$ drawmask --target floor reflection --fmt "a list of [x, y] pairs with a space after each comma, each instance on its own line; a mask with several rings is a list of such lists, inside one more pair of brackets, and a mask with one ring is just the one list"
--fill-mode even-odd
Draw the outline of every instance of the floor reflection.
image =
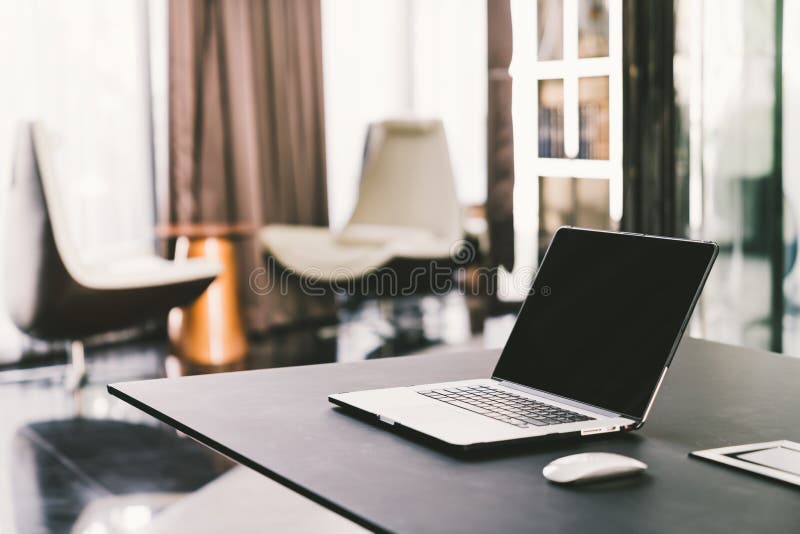
[[[11, 453], [14, 459], [10, 472], [12, 481], [12, 500], [19, 530], [31, 532], [64, 532], [73, 527], [84, 508], [96, 501], [124, 495], [180, 494], [197, 490], [230, 468], [232, 464], [195, 443], [161, 427], [145, 423], [85, 418], [73, 418], [32, 423], [21, 427], [14, 436]], [[137, 508], [123, 508], [120, 527], [141, 523], [143, 513], [149, 513], [150, 507], [138, 502]]]

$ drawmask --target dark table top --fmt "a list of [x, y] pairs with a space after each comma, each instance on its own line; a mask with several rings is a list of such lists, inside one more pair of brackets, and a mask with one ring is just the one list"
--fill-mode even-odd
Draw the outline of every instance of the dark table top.
[[[800, 532], [800, 492], [796, 487], [686, 456], [692, 450], [781, 439], [800, 440], [800, 360], [765, 352], [687, 338], [682, 344], [645, 427], [638, 432], [594, 437], [584, 441], [561, 441], [467, 457], [453, 456], [347, 415], [328, 404], [327, 395], [334, 392], [489, 376], [498, 352], [451, 353], [342, 364], [332, 364], [115, 384], [108, 388], [114, 394], [220, 452], [371, 529], [408, 532]], [[557, 457], [584, 451], [607, 451], [630, 455], [650, 464], [645, 476], [578, 487], [550, 485], [540, 474], [543, 467]]]

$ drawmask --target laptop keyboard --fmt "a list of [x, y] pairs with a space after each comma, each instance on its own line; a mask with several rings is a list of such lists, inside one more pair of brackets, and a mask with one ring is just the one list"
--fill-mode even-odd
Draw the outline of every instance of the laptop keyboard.
[[424, 396], [498, 420], [521, 428], [536, 426], [552, 425], [593, 420], [591, 417], [544, 403], [518, 394], [484, 385], [478, 385], [423, 391], [418, 392]]

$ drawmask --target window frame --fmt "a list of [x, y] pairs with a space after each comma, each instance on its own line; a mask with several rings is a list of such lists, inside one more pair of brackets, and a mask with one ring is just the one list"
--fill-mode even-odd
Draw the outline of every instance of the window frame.
[[[538, 189], [539, 177], [609, 179], [609, 214], [612, 222], [618, 225], [622, 217], [623, 198], [622, 124], [623, 92], [622, 0], [608, 0], [609, 37], [607, 57], [579, 58], [579, 2], [584, 0], [563, 0], [562, 59], [539, 61], [538, 54], [538, 1], [511, 0], [513, 39], [513, 54], [510, 69], [512, 80], [512, 110], [515, 153], [514, 223], [515, 229], [515, 273], [501, 272], [501, 287], [512, 288], [500, 297], [504, 300], [522, 299], [527, 292], [527, 286], [514, 279], [516, 273], [532, 273], [538, 264], [538, 246], [533, 245], [538, 239], [539, 194]], [[608, 160], [578, 159], [580, 129], [579, 118], [579, 78], [607, 76], [609, 85], [609, 156]], [[564, 153], [569, 157], [559, 158], [538, 157], [539, 116], [539, 81], [552, 79], [564, 80]]]

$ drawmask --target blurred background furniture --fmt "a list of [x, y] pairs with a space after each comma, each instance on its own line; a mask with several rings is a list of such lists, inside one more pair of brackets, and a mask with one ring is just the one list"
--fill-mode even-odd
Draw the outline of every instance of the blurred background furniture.
[[48, 157], [45, 132], [40, 124], [25, 123], [19, 127], [7, 216], [6, 294], [9, 313], [15, 325], [26, 334], [40, 339], [70, 342], [71, 369], [66, 379], [67, 386], [75, 391], [86, 378], [82, 340], [89, 336], [138, 324], [146, 319], [165, 315], [170, 308], [190, 303], [202, 293], [221, 271], [217, 261], [195, 259], [178, 262], [168, 261], [142, 250], [109, 251], [107, 255], [89, 261], [79, 256], [72, 242], [59, 201], [59, 194]]
[[248, 349], [247, 338], [237, 294], [237, 265], [234, 244], [234, 240], [247, 238], [256, 230], [252, 226], [241, 224], [185, 224], [163, 225], [156, 228], [158, 237], [168, 239], [175, 238], [175, 261], [182, 261], [188, 258], [206, 258], [222, 265], [222, 271], [203, 294], [197, 300], [181, 308], [176, 308], [170, 311], [168, 333], [174, 354], [194, 364], [205, 366], [216, 366], [234, 364], [245, 358]]
[[370, 125], [367, 137], [364, 161], [357, 203], [349, 221], [341, 232], [335, 233], [326, 228], [295, 225], [268, 225], [260, 230], [259, 237], [266, 254], [275, 258], [279, 264], [301, 277], [307, 276], [324, 281], [349, 281], [358, 279], [394, 260], [418, 263], [449, 259], [462, 243], [464, 236], [461, 209], [456, 194], [454, 179], [443, 124], [438, 120], [388, 120]]

